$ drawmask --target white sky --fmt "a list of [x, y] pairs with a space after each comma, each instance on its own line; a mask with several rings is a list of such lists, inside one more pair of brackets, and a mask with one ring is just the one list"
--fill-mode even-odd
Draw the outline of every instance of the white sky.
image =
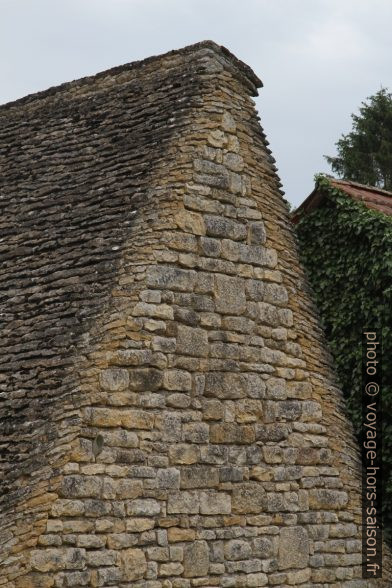
[[57, 84], [209, 38], [224, 45], [253, 68], [264, 84], [256, 101], [264, 128], [277, 162], [287, 199], [296, 206], [312, 191], [314, 173], [330, 170], [322, 155], [334, 155], [336, 140], [351, 128], [350, 114], [358, 109], [360, 102], [383, 86], [392, 90], [392, 2], [388, 0], [0, 0], [0, 104]]

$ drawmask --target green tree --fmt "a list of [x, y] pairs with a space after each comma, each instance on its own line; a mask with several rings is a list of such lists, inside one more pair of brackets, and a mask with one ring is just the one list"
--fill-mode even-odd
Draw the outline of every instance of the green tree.
[[332, 169], [339, 177], [382, 188], [388, 190], [392, 190], [392, 94], [382, 87], [375, 95], [368, 97], [367, 102], [362, 102], [358, 115], [352, 113], [353, 127], [351, 132], [341, 137], [336, 143], [338, 155], [335, 157], [325, 156]]

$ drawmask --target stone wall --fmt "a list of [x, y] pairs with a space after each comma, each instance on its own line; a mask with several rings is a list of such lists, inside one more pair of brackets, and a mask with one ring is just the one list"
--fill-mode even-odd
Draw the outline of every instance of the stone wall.
[[[11, 238], [10, 273], [18, 285], [9, 288], [11, 357], [6, 367], [4, 466], [8, 486], [2, 506], [0, 587], [107, 586], [155, 588], [297, 586], [350, 588], [375, 585], [361, 580], [359, 457], [334, 378], [331, 363], [304, 280], [276, 171], [251, 98], [260, 82], [250, 70], [221, 47], [209, 41], [183, 50], [114, 70], [3, 107], [6, 140], [2, 155], [11, 162], [15, 127], [21, 137], [16, 168], [8, 164], [11, 211], [16, 217]], [[384, 585], [391, 581], [387, 554]]]

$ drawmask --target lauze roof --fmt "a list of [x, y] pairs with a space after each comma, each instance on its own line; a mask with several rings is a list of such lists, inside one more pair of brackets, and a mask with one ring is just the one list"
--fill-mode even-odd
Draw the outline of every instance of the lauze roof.
[[57, 434], [55, 422], [63, 417], [60, 398], [66, 398], [75, 387], [71, 369], [84, 334], [106, 307], [118, 267], [122, 245], [134, 228], [138, 209], [143, 206], [158, 166], [165, 162], [166, 167], [179, 154], [169, 147], [172, 137], [176, 141], [191, 111], [197, 109], [211, 62], [221, 63], [254, 95], [261, 83], [251, 69], [224, 48], [207, 41], [183, 49], [118, 67], [29, 96], [0, 107], [0, 227], [1, 287], [3, 294], [0, 300], [0, 475], [0, 502], [14, 486], [14, 480], [24, 472], [27, 476], [43, 463], [42, 442], [49, 442]]

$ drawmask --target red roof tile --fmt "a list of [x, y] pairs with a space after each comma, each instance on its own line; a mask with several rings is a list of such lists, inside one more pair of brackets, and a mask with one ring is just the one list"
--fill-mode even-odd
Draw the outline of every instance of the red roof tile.
[[[355, 200], [363, 202], [367, 207], [384, 213], [392, 216], [392, 193], [382, 189], [365, 185], [355, 182], [331, 178], [329, 180], [332, 186], [341, 190]], [[325, 194], [317, 186], [313, 191], [293, 213], [292, 219], [295, 225], [301, 216], [317, 208], [325, 198]]]

